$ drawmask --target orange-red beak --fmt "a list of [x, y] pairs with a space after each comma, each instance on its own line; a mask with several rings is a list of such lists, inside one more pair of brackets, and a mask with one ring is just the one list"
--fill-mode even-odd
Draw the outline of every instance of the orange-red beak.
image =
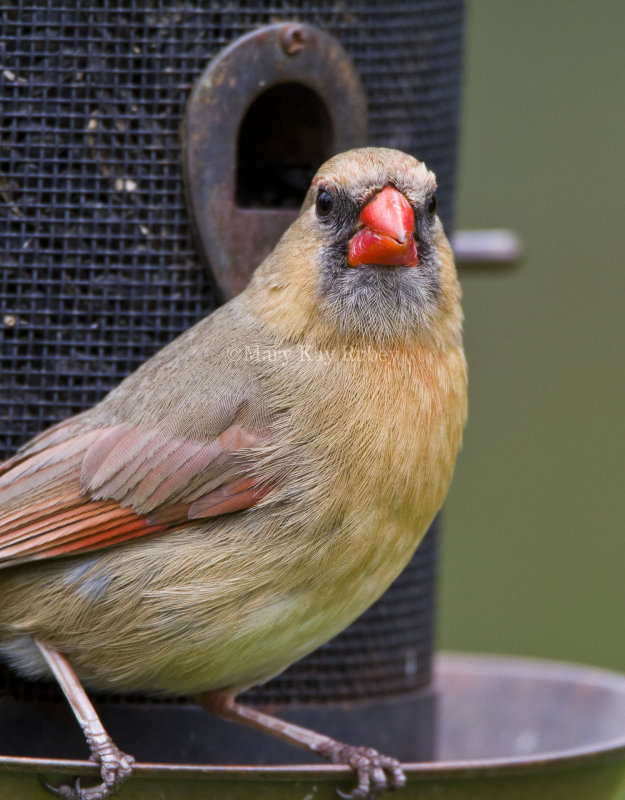
[[358, 231], [350, 241], [347, 262], [350, 267], [355, 267], [363, 264], [414, 267], [418, 264], [417, 246], [413, 235], [414, 215], [412, 208], [403, 194], [393, 187], [389, 185], [380, 192], [365, 206], [360, 215], [360, 221], [364, 227]]

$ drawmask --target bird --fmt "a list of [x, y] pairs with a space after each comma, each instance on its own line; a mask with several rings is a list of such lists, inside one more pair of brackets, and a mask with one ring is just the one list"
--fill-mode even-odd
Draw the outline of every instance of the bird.
[[410, 559], [448, 492], [467, 414], [467, 371], [462, 341], [461, 293], [450, 246], [437, 212], [436, 176], [417, 158], [393, 149], [366, 147], [335, 155], [317, 170], [297, 218], [253, 274], [247, 288], [159, 351], [94, 406], [40, 433], [0, 467], [0, 657], [22, 677], [55, 677], [70, 703], [101, 772], [98, 784], [47, 787], [66, 800], [106, 800], [132, 772], [133, 759], [115, 746], [90, 703], [87, 690], [196, 696], [208, 711], [274, 735], [356, 771], [357, 785], [346, 797], [363, 800], [406, 782], [399, 762], [368, 747], [345, 744], [237, 702], [237, 694], [276, 675], [345, 628], [386, 590]]

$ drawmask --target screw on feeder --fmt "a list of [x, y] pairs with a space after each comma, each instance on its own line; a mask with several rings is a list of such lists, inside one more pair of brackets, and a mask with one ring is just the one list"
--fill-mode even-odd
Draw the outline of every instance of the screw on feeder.
[[285, 25], [281, 32], [280, 39], [281, 46], [285, 54], [289, 56], [293, 56], [299, 53], [305, 47], [306, 41], [305, 32], [299, 25]]

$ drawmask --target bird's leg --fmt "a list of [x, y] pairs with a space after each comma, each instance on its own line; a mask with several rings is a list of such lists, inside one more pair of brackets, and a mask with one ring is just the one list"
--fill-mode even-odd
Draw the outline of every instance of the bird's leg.
[[134, 762], [133, 758], [119, 750], [104, 728], [86, 693], [66, 658], [56, 650], [35, 640], [36, 645], [61, 688], [84, 734], [91, 753], [91, 758], [100, 764], [102, 783], [92, 787], [84, 788], [80, 786], [79, 779], [75, 781], [74, 786], [62, 785], [57, 788], [42, 781], [43, 786], [54, 794], [67, 800], [104, 800], [112, 795], [124, 779], [131, 774]]
[[211, 712], [225, 719], [243, 724], [276, 737], [281, 740], [312, 752], [335, 764], [347, 764], [356, 771], [358, 779], [357, 787], [350, 794], [338, 793], [341, 797], [351, 800], [372, 800], [386, 790], [399, 788], [406, 783], [405, 775], [396, 759], [385, 756], [371, 748], [351, 746], [310, 730], [277, 718], [236, 702], [233, 696], [220, 694], [207, 694], [200, 697], [200, 703]]

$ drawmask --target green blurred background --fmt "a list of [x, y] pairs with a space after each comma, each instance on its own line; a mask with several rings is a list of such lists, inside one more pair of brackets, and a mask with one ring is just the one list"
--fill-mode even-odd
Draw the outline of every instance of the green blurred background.
[[518, 268], [462, 272], [470, 380], [470, 420], [445, 513], [440, 593], [439, 646], [448, 649], [524, 654], [602, 665], [625, 671], [625, 412], [625, 3], [621, 0], [532, 0], [468, 0], [467, 9], [466, 62], [457, 219], [457, 228], [509, 227], [520, 235], [526, 252]]

